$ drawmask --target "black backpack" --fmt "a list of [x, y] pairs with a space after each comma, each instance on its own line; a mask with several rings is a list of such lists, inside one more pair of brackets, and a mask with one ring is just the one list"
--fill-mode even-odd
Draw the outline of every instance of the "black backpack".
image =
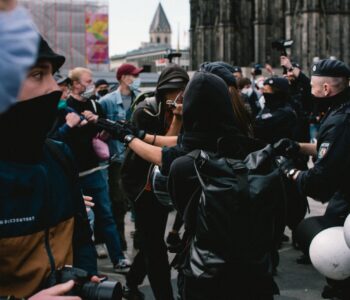
[[[269, 260], [270, 252], [274, 249], [276, 237], [283, 232], [285, 225], [285, 193], [281, 175], [275, 161], [272, 147], [269, 145], [261, 150], [251, 153], [243, 160], [238, 160], [227, 158], [218, 158], [204, 151], [196, 152], [194, 163], [195, 168], [201, 187], [199, 202], [194, 206], [196, 210], [196, 219], [190, 248], [189, 263], [193, 275], [197, 277], [213, 277], [224, 268], [230, 267], [234, 273], [256, 274], [265, 273]], [[193, 158], [195, 151], [187, 155]]]

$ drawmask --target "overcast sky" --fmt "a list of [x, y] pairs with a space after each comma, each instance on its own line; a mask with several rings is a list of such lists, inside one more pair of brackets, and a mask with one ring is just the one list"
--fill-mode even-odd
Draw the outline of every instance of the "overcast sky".
[[160, 1], [172, 28], [172, 45], [175, 49], [177, 45], [178, 27], [180, 28], [180, 44], [181, 48], [188, 47], [189, 41], [189, 36], [188, 32], [190, 19], [190, 11], [189, 0], [109, 0], [109, 19], [110, 25], [109, 29], [110, 43], [110, 56], [117, 54], [122, 54], [127, 51], [139, 48], [141, 42], [149, 42], [149, 28], [158, 5]]

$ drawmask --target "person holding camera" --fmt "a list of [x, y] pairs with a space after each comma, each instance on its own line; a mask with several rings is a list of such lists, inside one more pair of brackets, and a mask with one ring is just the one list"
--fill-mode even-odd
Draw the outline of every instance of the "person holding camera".
[[17, 98], [18, 102], [6, 112], [0, 115], [0, 132], [7, 146], [0, 147], [0, 296], [28, 297], [33, 300], [60, 299], [81, 299], [73, 296], [63, 296], [75, 286], [73, 280], [45, 290], [46, 282], [50, 274], [54, 274], [57, 269], [70, 265], [85, 270], [93, 280], [99, 281], [97, 277], [91, 277], [97, 274], [97, 265], [95, 252], [91, 239], [91, 233], [84, 203], [77, 177], [77, 172], [71, 153], [65, 144], [47, 139], [47, 135], [56, 118], [57, 108], [61, 93], [52, 75], [63, 65], [65, 58], [53, 52], [45, 40], [41, 38], [37, 60], [29, 70]]
[[92, 78], [92, 73], [89, 69], [78, 67], [69, 71], [69, 76], [71, 83], [71, 92], [70, 96], [67, 100], [67, 107], [62, 117], [58, 122], [52, 136], [55, 139], [65, 142], [71, 149], [78, 166], [79, 174], [79, 180], [84, 195], [91, 196], [94, 200], [95, 205], [93, 209], [95, 216], [95, 228], [101, 235], [106, 244], [110, 259], [116, 272], [126, 272], [131, 264], [122, 251], [120, 237], [113, 217], [107, 182], [103, 172], [103, 166], [100, 166], [100, 159], [93, 145], [93, 139], [102, 134], [103, 130], [97, 126], [98, 120], [105, 116], [100, 104], [89, 98], [94, 94], [95, 89]]

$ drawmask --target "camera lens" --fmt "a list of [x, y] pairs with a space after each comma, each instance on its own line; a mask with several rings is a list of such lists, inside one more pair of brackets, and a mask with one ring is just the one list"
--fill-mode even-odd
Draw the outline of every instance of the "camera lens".
[[118, 282], [104, 281], [106, 282], [98, 283], [94, 283], [90, 282], [85, 284], [82, 286], [80, 295], [83, 299], [90, 300], [121, 300], [122, 298], [122, 287], [120, 283]]

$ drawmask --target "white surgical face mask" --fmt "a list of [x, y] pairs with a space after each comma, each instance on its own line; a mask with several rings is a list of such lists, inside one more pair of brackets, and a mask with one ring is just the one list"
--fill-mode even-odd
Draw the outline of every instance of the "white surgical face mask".
[[248, 87], [250, 88], [244, 88], [241, 90], [241, 94], [242, 93], [248, 96], [249, 97], [252, 95], [253, 91], [252, 87]]
[[137, 92], [141, 91], [139, 90], [141, 83], [141, 82], [140, 78], [135, 78], [135, 79], [132, 83], [128, 85], [131, 91], [134, 92], [136, 91]]
[[89, 84], [86, 88], [85, 86], [85, 91], [80, 94], [80, 96], [81, 96], [86, 99], [90, 99], [95, 93], [95, 87], [93, 83]]

